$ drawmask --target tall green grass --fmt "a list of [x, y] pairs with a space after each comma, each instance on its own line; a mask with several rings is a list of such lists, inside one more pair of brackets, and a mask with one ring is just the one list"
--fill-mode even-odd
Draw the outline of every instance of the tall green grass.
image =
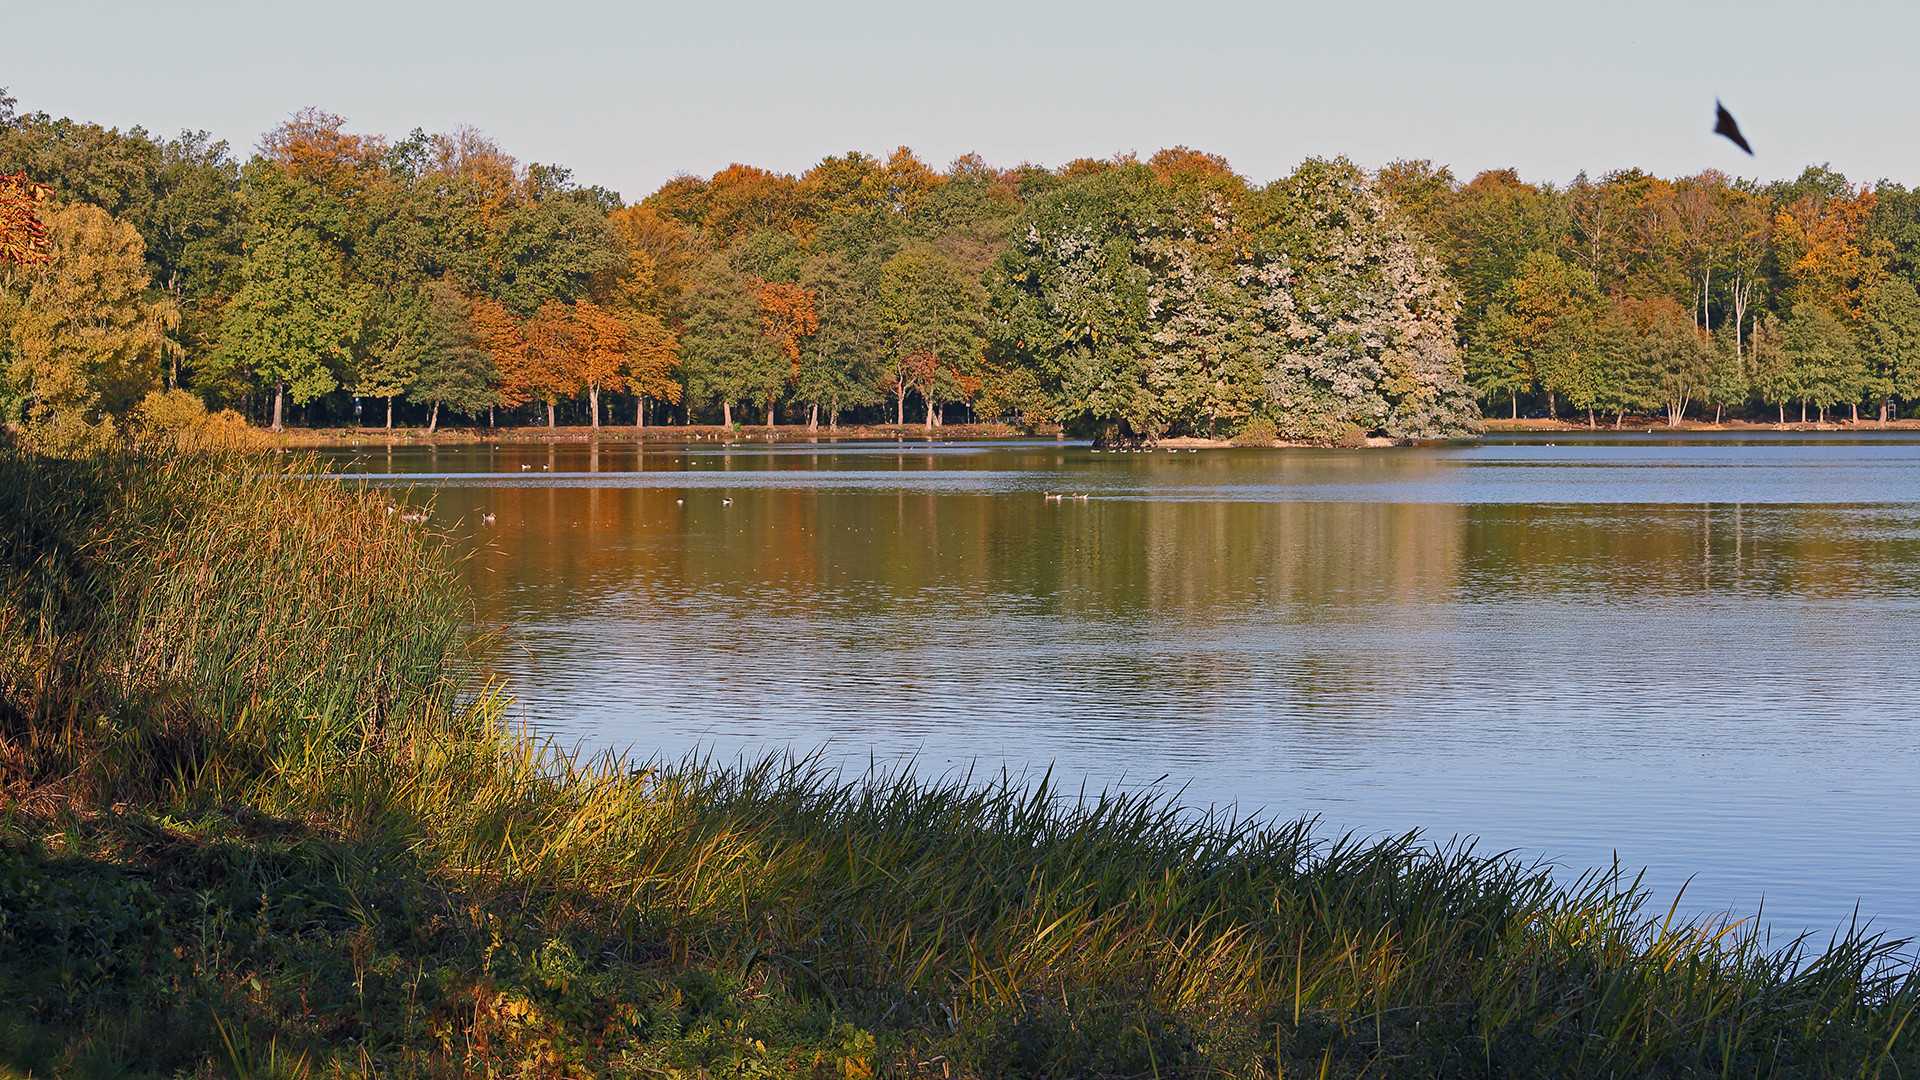
[[[728, 763], [572, 756], [504, 723], [505, 700], [463, 680], [462, 604], [444, 544], [387, 514], [381, 499], [264, 462], [116, 456], [81, 462], [0, 459], [7, 743], [17, 793], [52, 784], [166, 808], [238, 799], [252, 812], [328, 830], [361, 854], [341, 861], [349, 895], [357, 875], [424, 873], [456, 909], [592, 946], [601, 996], [620, 972], [696, 972], [744, 1018], [776, 1001], [823, 1019], [845, 1074], [1024, 1076], [1902, 1076], [1920, 1071], [1920, 982], [1902, 944], [1859, 933], [1775, 944], [1753, 925], [1674, 919], [1615, 867], [1568, 881], [1510, 858], [1406, 836], [1376, 842], [1319, 836], [1311, 824], [1191, 812], [1160, 796], [1059, 791], [1048, 778], [928, 779], [908, 771], [844, 777], [815, 758], [778, 756]], [[773, 1053], [745, 1018], [725, 1027], [598, 1026], [566, 1043], [586, 1070], [697, 1060], [711, 1074], [757, 1075]], [[493, 1038], [479, 1008], [432, 1053]]]
[[431, 714], [452, 703], [466, 619], [457, 577], [437, 540], [391, 513], [378, 496], [299, 474], [285, 458], [119, 451], [75, 459], [0, 454], [0, 762], [15, 785], [62, 780], [72, 792], [110, 800], [154, 795], [161, 787], [271, 774], [289, 761], [309, 761], [315, 748], [373, 736], [395, 718]]

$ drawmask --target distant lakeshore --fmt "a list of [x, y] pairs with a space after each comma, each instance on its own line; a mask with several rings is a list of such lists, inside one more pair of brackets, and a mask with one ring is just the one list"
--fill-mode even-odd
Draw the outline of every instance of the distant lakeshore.
[[[421, 427], [291, 429], [278, 434], [267, 433], [274, 445], [291, 450], [389, 444], [397, 446], [469, 445], [479, 443], [557, 444], [588, 443], [679, 443], [699, 441], [782, 443], [825, 443], [888, 440], [944, 443], [1066, 438], [1057, 426], [1025, 431], [1007, 423], [948, 424], [930, 430], [921, 425], [842, 425], [836, 428], [795, 425], [739, 425], [731, 430], [721, 425], [609, 426], [443, 427], [430, 432]], [[1717, 423], [1690, 420], [1669, 428], [1662, 418], [1628, 417], [1619, 428], [1604, 422], [1591, 429], [1583, 422], [1542, 418], [1485, 420], [1486, 433], [1551, 432], [1605, 432], [1674, 434], [1794, 432], [1920, 432], [1920, 420], [1786, 423], [1767, 423], [1730, 419]], [[1157, 445], [1172, 448], [1232, 448], [1245, 445], [1219, 439], [1178, 437], [1159, 440]], [[1278, 448], [1305, 448], [1323, 444], [1281, 440], [1273, 444]], [[1395, 446], [1396, 440], [1369, 439], [1369, 446]]]

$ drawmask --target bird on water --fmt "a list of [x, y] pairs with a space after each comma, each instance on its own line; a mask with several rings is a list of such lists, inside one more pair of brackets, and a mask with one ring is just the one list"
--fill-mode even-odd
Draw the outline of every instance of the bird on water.
[[1732, 114], [1716, 99], [1716, 123], [1713, 132], [1727, 138], [1749, 155], [1753, 157], [1753, 150], [1740, 130]]

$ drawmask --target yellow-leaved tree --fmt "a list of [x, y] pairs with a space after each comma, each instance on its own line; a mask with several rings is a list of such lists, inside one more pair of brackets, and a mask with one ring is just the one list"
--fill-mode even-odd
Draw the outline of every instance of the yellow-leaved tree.
[[164, 362], [179, 346], [169, 337], [180, 321], [173, 301], [150, 297], [144, 244], [138, 231], [96, 206], [75, 204], [49, 209], [45, 215], [50, 258], [26, 273], [14, 273], [0, 305], [0, 322], [12, 346], [6, 377], [18, 409], [35, 439], [55, 448], [75, 446], [110, 433], [114, 418], [122, 418], [159, 384]]
[[672, 314], [678, 302], [692, 256], [685, 230], [647, 206], [635, 206], [614, 211], [608, 218], [629, 249], [626, 263], [595, 278], [590, 289], [599, 307], [626, 323], [624, 362], [620, 370], [628, 389], [636, 395], [636, 426], [644, 426], [648, 398], [678, 404], [683, 394], [678, 374], [679, 342], [671, 327]]

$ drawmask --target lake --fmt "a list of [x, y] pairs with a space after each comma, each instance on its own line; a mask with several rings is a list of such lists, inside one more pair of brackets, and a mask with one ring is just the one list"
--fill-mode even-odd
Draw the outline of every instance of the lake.
[[1890, 435], [1621, 436], [1560, 433], [1394, 449], [1099, 453], [1072, 443], [618, 443], [389, 450], [374, 444], [334, 455], [334, 467], [404, 487], [474, 550], [465, 567], [483, 622], [509, 630], [495, 658], [528, 721], [564, 742], [675, 757], [699, 747], [723, 758], [789, 747], [864, 769], [870, 760], [934, 774], [1052, 774], [1074, 787], [1157, 787], [1187, 802], [1279, 816], [1320, 815], [1326, 831], [1467, 836], [1577, 871], [1618, 860], [1647, 874], [1663, 905], [1689, 877], [1683, 909], [1763, 912], [1776, 933], [1834, 929], [1859, 912], [1900, 936], [1920, 933], [1920, 439]]

